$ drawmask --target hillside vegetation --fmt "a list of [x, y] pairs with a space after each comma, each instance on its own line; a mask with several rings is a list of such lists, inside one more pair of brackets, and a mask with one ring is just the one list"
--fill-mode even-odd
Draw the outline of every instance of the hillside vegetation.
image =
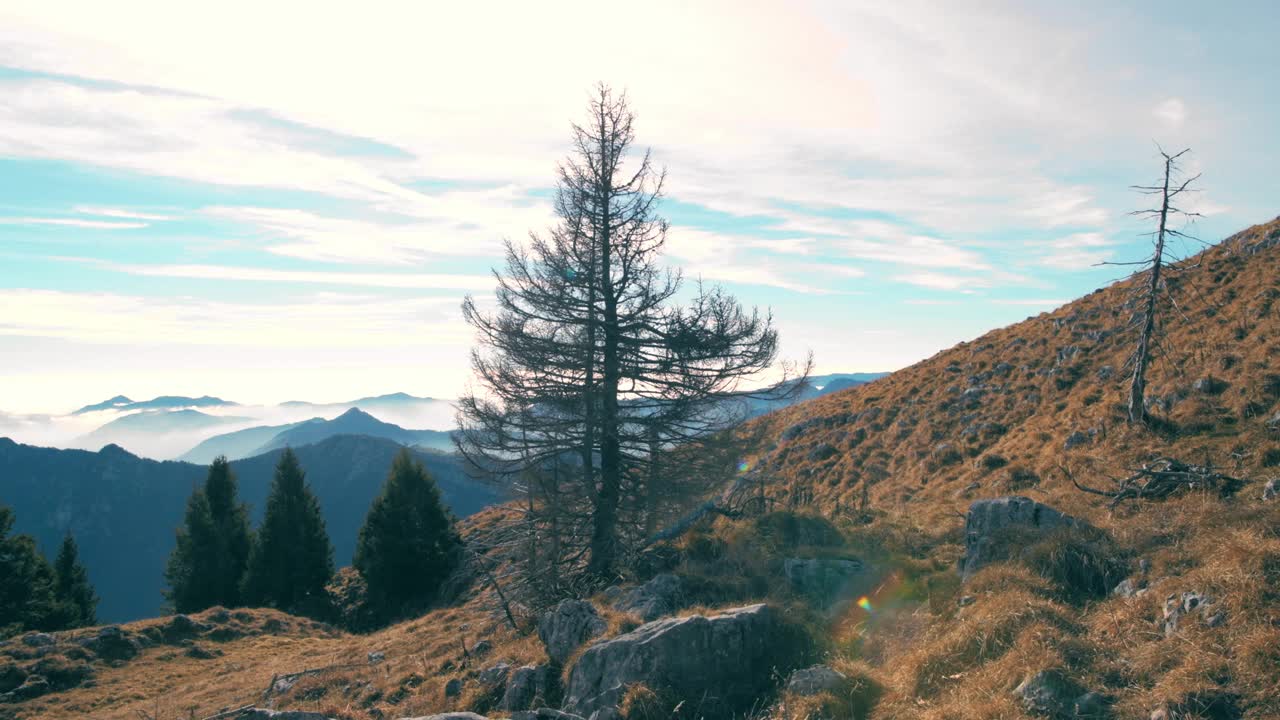
[[[440, 609], [374, 633], [358, 636], [268, 611], [207, 611], [188, 635], [163, 630], [177, 619], [146, 621], [122, 628], [137, 644], [136, 657], [113, 662], [77, 649], [102, 646], [94, 629], [61, 634], [43, 655], [19, 639], [0, 646], [16, 673], [34, 673], [37, 662], [89, 668], [65, 690], [0, 708], [17, 718], [202, 718], [247, 705], [318, 713], [310, 718], [408, 718], [461, 709], [504, 718], [539, 707], [595, 708], [578, 690], [601, 678], [622, 677], [615, 712], [627, 720], [698, 717], [944, 719], [1067, 717], [1268, 719], [1280, 716], [1280, 499], [1263, 499], [1265, 483], [1280, 471], [1280, 228], [1279, 220], [1241, 232], [1192, 260], [1199, 266], [1171, 279], [1181, 311], [1167, 315], [1162, 357], [1150, 375], [1154, 429], [1128, 426], [1123, 406], [1130, 282], [1118, 283], [1058, 309], [960, 345], [887, 377], [770, 414], [745, 429], [763, 442], [743, 463], [738, 496], [764, 495], [765, 502], [705, 518], [634, 559], [623, 577], [582, 604], [544, 614], [496, 593], [523, 549], [518, 510], [499, 507], [472, 516], [460, 528], [477, 559], [453, 580]], [[1216, 468], [1246, 482], [1210, 492], [1180, 492], [1165, 500], [1120, 503], [1077, 489], [1070, 478], [1096, 489], [1161, 455]], [[767, 602], [779, 629], [765, 657], [773, 672], [755, 683], [752, 702], [717, 707], [718, 685], [699, 693], [672, 691], [672, 683], [712, 679], [716, 668], [747, 662], [735, 651], [756, 648], [734, 621]], [[973, 502], [1012, 495], [1032, 497], [1036, 521], [1066, 513], [1077, 519], [1001, 537], [1003, 552], [962, 579], [957, 562], [972, 558]], [[569, 646], [548, 641], [548, 619], [573, 612], [584, 622]], [[515, 678], [550, 673], [533, 700], [510, 707]], [[662, 633], [713, 627], [719, 630], [660, 655]], [[662, 667], [677, 667], [693, 677], [662, 676]]]

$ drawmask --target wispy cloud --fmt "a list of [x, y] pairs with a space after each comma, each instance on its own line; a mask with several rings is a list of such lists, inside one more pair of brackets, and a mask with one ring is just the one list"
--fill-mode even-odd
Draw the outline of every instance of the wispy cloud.
[[102, 263], [90, 260], [80, 259], [85, 262], [91, 262], [116, 271], [142, 276], [249, 282], [320, 284], [330, 286], [355, 286], [377, 288], [433, 290], [491, 290], [495, 284], [492, 276], [433, 273], [366, 273], [319, 271], [279, 270], [262, 268], [208, 265], [149, 265]]
[[72, 227], [90, 229], [125, 230], [132, 229], [139, 229], [148, 227], [150, 223], [138, 222], [127, 222], [73, 218], [25, 217], [0, 217], [0, 224], [37, 226], [41, 225]]

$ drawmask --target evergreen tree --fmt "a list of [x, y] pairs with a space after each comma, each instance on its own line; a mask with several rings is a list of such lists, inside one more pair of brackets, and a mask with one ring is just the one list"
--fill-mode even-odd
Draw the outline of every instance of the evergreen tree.
[[204, 487], [194, 491], [188, 503], [183, 527], [178, 530], [177, 541], [166, 571], [170, 589], [167, 595], [177, 612], [193, 612], [217, 605], [233, 607], [241, 604], [240, 590], [247, 565], [250, 545], [247, 507], [238, 501], [236, 479], [226, 458], [220, 456], [211, 463]]
[[188, 499], [183, 525], [176, 531], [176, 542], [167, 564], [165, 575], [169, 588], [164, 594], [175, 611], [181, 613], [195, 612], [215, 605], [216, 587], [212, 570], [217, 563], [214, 524], [207, 499], [202, 489], [196, 488]]
[[383, 612], [392, 613], [423, 605], [434, 598], [442, 582], [455, 565], [460, 539], [453, 526], [453, 518], [443, 503], [434, 480], [405, 448], [396, 456], [381, 493], [373, 502], [359, 535], [353, 564], [366, 581], [371, 599]]
[[241, 605], [240, 592], [248, 562], [251, 540], [247, 506], [239, 501], [237, 481], [226, 456], [219, 456], [211, 464], [204, 490], [213, 526], [216, 547], [214, 572], [214, 589], [218, 604], [228, 607]]
[[333, 548], [328, 538], [318, 502], [305, 482], [305, 475], [291, 449], [285, 448], [277, 465], [270, 494], [267, 500], [263, 522], [256, 535], [250, 553], [244, 588], [244, 597], [247, 603], [287, 610], [311, 608], [322, 601], [325, 586], [333, 573]]
[[88, 578], [87, 572], [78, 557], [78, 546], [69, 532], [64, 539], [54, 564], [55, 588], [55, 595], [65, 614], [65, 628], [82, 627], [96, 624], [96, 609], [98, 598]]
[[47, 561], [38, 551], [34, 539], [26, 534], [9, 536], [15, 520], [10, 508], [0, 506], [0, 638], [29, 630], [55, 630], [61, 628], [61, 619], [54, 591], [54, 571]]

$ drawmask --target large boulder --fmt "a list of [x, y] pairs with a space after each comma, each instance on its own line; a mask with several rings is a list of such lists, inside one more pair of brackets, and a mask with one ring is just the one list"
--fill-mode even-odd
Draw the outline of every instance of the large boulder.
[[748, 706], [766, 692], [777, 670], [789, 670], [799, 649], [775, 610], [764, 604], [731, 609], [710, 617], [698, 615], [652, 621], [629, 633], [593, 644], [581, 655], [569, 674], [564, 711], [587, 717], [599, 710], [605, 716], [614, 711], [628, 685], [640, 683], [655, 691], [671, 691], [680, 696], [705, 699], [704, 711], [709, 715], [729, 715]]
[[661, 574], [654, 577], [644, 584], [622, 593], [614, 604], [614, 608], [620, 611], [638, 615], [645, 623], [673, 613], [683, 606], [683, 585], [679, 577], [671, 574]]
[[546, 649], [548, 657], [556, 664], [563, 664], [579, 646], [588, 640], [602, 634], [606, 628], [606, 624], [591, 603], [579, 600], [563, 600], [552, 609], [543, 615], [539, 621], [538, 634]]
[[851, 558], [786, 558], [783, 564], [783, 572], [792, 589], [820, 608], [829, 608], [841, 601], [870, 591], [875, 585], [874, 573], [860, 560]]
[[1053, 508], [1026, 497], [1018, 496], [1008, 496], [999, 498], [978, 500], [971, 504], [965, 523], [965, 551], [958, 568], [963, 579], [968, 580], [975, 572], [989, 564], [1007, 558], [1006, 542], [1011, 531], [1023, 534], [1044, 535], [1063, 527], [1081, 525], [1082, 521], [1060, 512]]
[[523, 666], [512, 671], [507, 681], [505, 692], [498, 706], [500, 710], [511, 711], [521, 711], [547, 704], [548, 690], [551, 684], [552, 673], [548, 664]]
[[488, 720], [486, 717], [472, 712], [460, 711], [443, 713], [427, 716], [421, 716], [413, 718], [405, 718], [402, 720]]

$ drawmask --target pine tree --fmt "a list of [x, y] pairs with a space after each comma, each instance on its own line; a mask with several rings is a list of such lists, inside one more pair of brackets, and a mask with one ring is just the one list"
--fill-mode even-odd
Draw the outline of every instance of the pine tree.
[[396, 456], [381, 493], [373, 502], [359, 535], [353, 564], [366, 581], [371, 599], [384, 613], [393, 613], [424, 605], [434, 598], [442, 582], [454, 566], [460, 539], [453, 526], [453, 518], [442, 502], [435, 481], [405, 448]]
[[167, 596], [177, 612], [193, 612], [217, 605], [232, 607], [242, 604], [240, 590], [248, 560], [250, 541], [247, 507], [238, 501], [236, 479], [226, 458], [220, 456], [211, 463], [204, 487], [194, 491], [189, 499], [183, 527], [178, 530], [177, 541], [166, 571], [166, 578], [170, 586]]
[[188, 499], [183, 525], [177, 529], [175, 546], [169, 558], [164, 576], [169, 586], [164, 595], [177, 613], [195, 612], [217, 604], [213, 568], [217, 564], [214, 526], [207, 499], [202, 489], [196, 488]]
[[15, 520], [10, 508], [0, 506], [0, 639], [25, 630], [60, 630], [61, 619], [54, 591], [54, 571], [47, 561], [38, 551], [34, 539], [26, 534], [9, 536]]
[[214, 589], [218, 604], [228, 607], [241, 605], [240, 591], [247, 565], [251, 542], [247, 505], [238, 501], [237, 480], [226, 457], [221, 455], [211, 464], [204, 490], [213, 526], [216, 546], [214, 573]]
[[257, 533], [250, 553], [244, 588], [244, 598], [250, 604], [273, 607], [284, 610], [310, 609], [322, 602], [325, 586], [333, 573], [333, 551], [318, 502], [305, 482], [305, 475], [291, 449], [285, 448], [277, 465], [262, 524]]
[[87, 571], [80, 562], [78, 554], [78, 546], [69, 532], [64, 539], [54, 564], [55, 590], [57, 601], [62, 607], [65, 615], [65, 628], [82, 627], [96, 624], [96, 609], [98, 598], [88, 578]]

